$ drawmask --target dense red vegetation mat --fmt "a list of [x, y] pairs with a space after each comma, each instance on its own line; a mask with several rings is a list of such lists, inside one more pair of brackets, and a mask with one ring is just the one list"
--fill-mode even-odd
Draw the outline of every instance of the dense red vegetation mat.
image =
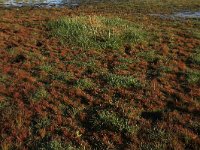
[[[199, 31], [199, 20], [165, 20], [141, 15], [137, 17], [133, 14], [123, 14], [117, 15], [143, 25], [153, 36], [149, 42], [139, 43], [132, 47], [125, 46], [124, 50], [117, 51], [109, 50], [102, 51], [92, 50], [71, 49], [66, 45], [62, 45], [58, 39], [49, 36], [46, 25], [49, 20], [63, 16], [100, 14], [109, 16], [117, 14], [88, 10], [48, 9], [0, 9], [0, 135], [1, 149], [64, 149], [70, 147], [76, 149], [152, 149], [200, 149], [200, 101], [199, 64], [194, 62], [191, 56], [200, 49], [200, 38], [194, 35]], [[130, 75], [140, 80], [141, 87], [115, 87], [112, 83], [113, 78], [120, 82], [126, 82], [125, 78], [119, 77]], [[106, 78], [106, 74], [114, 77]], [[153, 49], [153, 53], [147, 53]]]

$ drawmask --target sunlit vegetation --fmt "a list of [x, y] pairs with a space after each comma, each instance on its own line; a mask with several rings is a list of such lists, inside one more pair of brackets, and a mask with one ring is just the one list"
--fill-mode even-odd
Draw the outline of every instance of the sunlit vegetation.
[[33, 95], [31, 99], [34, 101], [39, 101], [43, 99], [47, 99], [48, 98], [48, 94], [47, 90], [43, 87], [39, 87], [35, 92]]
[[140, 147], [142, 150], [155, 149], [166, 149], [168, 145], [169, 147], [170, 142], [171, 138], [170, 140], [171, 136], [169, 132], [168, 134], [166, 131], [160, 129], [154, 128], [153, 129], [149, 129], [145, 130], [142, 134], [141, 132], [141, 137], [147, 137], [148, 140], [147, 141], [143, 141], [140, 146]]
[[142, 27], [126, 20], [115, 17], [116, 18], [110, 18], [99, 16], [82, 16], [78, 17], [65, 17], [48, 23], [48, 27], [51, 31], [51, 35], [57, 37], [64, 43], [68, 44], [72, 46], [77, 46], [86, 49], [92, 48], [101, 49], [112, 49], [116, 50], [120, 48], [125, 44], [134, 44], [143, 40], [145, 40], [146, 33]]
[[193, 70], [189, 70], [187, 73], [187, 81], [192, 84], [199, 83], [200, 83], [200, 71]]
[[117, 115], [116, 113], [107, 111], [108, 110], [105, 110], [98, 113], [98, 118], [96, 118], [92, 120], [92, 123], [95, 128], [107, 128], [111, 130], [113, 130], [117, 132], [118, 131], [122, 131], [127, 132], [132, 134], [136, 133], [138, 129], [137, 125], [134, 126], [129, 124], [129, 120], [127, 119], [125, 119]]
[[126, 76], [113, 74], [109, 74], [105, 76], [105, 81], [106, 79], [107, 83], [114, 87], [119, 87], [117, 88], [124, 87], [140, 87], [141, 85], [140, 81], [137, 79], [131, 76]]
[[31, 8], [27, 7], [17, 8], [0, 8], [0, 130], [0, 149], [5, 150], [15, 149], [46, 150], [105, 150], [110, 149], [151, 150], [179, 149], [198, 150], [200, 146], [200, 125], [199, 121], [200, 107], [200, 56], [199, 50], [200, 40], [199, 35], [200, 31], [199, 27], [200, 23], [199, 19], [165, 18], [149, 15], [153, 14], [171, 14], [178, 11], [194, 11], [200, 8], [200, 0], [149, 0], [111, 1], [92, 3], [71, 9], [66, 8]]
[[137, 56], [144, 59], [149, 62], [152, 62], [157, 60], [161, 57], [157, 54], [156, 53], [156, 52], [152, 50], [148, 50], [150, 51], [141, 52], [137, 54]]
[[76, 81], [75, 86], [76, 87], [83, 89], [89, 89], [94, 88], [95, 84], [95, 83], [92, 82], [91, 79], [80, 79]]
[[196, 49], [194, 53], [190, 56], [189, 60], [192, 62], [197, 64], [200, 65], [200, 47]]

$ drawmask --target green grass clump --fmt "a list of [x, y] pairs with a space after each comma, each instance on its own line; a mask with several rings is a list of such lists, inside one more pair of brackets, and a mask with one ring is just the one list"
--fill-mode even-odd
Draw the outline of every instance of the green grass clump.
[[117, 115], [116, 113], [108, 111], [109, 110], [106, 110], [102, 111], [98, 114], [99, 116], [100, 121], [103, 126], [110, 127], [119, 131], [126, 131], [130, 133], [134, 133], [137, 129], [137, 126], [130, 126], [129, 124], [129, 120], [127, 119], [122, 118]]
[[50, 142], [49, 145], [48, 145], [50, 150], [59, 150], [57, 149], [61, 150], [65, 150], [64, 149], [62, 145], [61, 142], [57, 141], [58, 140], [54, 140]]
[[192, 33], [193, 37], [199, 39], [200, 39], [200, 34], [199, 30], [193, 30]]
[[51, 122], [49, 118], [45, 117], [43, 118], [38, 119], [37, 118], [36, 123], [34, 127], [35, 128], [39, 130], [40, 129], [45, 128], [51, 124]]
[[39, 66], [39, 69], [48, 73], [51, 73], [49, 72], [53, 71], [54, 68], [50, 65], [48, 64], [43, 65]]
[[47, 142], [47, 144], [43, 147], [42, 148], [42, 149], [49, 150], [79, 150], [79, 148], [77, 148], [73, 147], [71, 143], [67, 143], [67, 144], [64, 143], [60, 140], [53, 140], [49, 142]]
[[49, 22], [47, 26], [50, 30], [51, 31], [51, 35], [55, 37], [58, 37], [62, 42], [71, 46], [80, 47], [86, 49], [90, 48], [101, 49], [118, 49], [122, 47], [125, 43], [134, 44], [145, 39], [145, 37], [146, 33], [141, 29], [143, 28], [133, 23], [123, 19], [117, 18], [110, 18], [99, 16], [79, 16], [77, 17], [72, 17], [74, 18], [67, 17], [56, 20], [58, 21], [53, 21]]
[[105, 81], [106, 79], [107, 83], [114, 87], [118, 88], [123, 87], [127, 88], [130, 87], [140, 87], [141, 85], [138, 79], [135, 78], [131, 76], [127, 76], [114, 74], [109, 74], [105, 76]]
[[115, 67], [114, 66], [114, 70], [118, 70], [116, 71], [120, 70], [118, 71], [123, 70], [128, 70], [129, 69], [128, 65], [124, 64], [121, 64], [119, 65]]
[[137, 54], [137, 56], [142, 58], [146, 60], [147, 62], [151, 62], [156, 61], [154, 60], [161, 58], [157, 55], [159, 54], [156, 54], [156, 51], [152, 50], [148, 51], [140, 52]]
[[40, 89], [39, 87], [33, 95], [32, 98], [33, 101], [41, 101], [39, 100], [44, 99], [48, 98], [49, 94], [47, 90], [43, 87], [40, 87]]
[[53, 77], [50, 77], [54, 80], [57, 80], [62, 81], [66, 83], [71, 79], [72, 79], [74, 75], [70, 72], [56, 72], [51, 75]]
[[76, 81], [75, 86], [76, 87], [82, 89], [82, 90], [87, 89], [92, 89], [95, 85], [91, 79], [86, 79], [88, 78], [84, 79], [80, 79]]
[[187, 81], [191, 84], [193, 84], [200, 83], [200, 71], [193, 70], [189, 70], [187, 73], [186, 78], [187, 76]]
[[137, 60], [134, 60], [129, 58], [125, 58], [121, 57], [123, 58], [119, 58], [119, 62], [124, 63], [126, 63], [131, 64], [135, 62]]
[[5, 83], [6, 83], [7, 79], [8, 81], [8, 76], [0, 73], [0, 82]]
[[5, 101], [0, 101], [0, 110], [2, 110], [6, 107], [9, 106], [9, 103]]
[[171, 138], [170, 140], [171, 135], [170, 133], [164, 130], [162, 130], [158, 128], [154, 128], [152, 129], [148, 129], [142, 133], [140, 134], [142, 135], [140, 135], [142, 139], [145, 139], [145, 141], [141, 143], [140, 148], [142, 150], [162, 150], [167, 148], [167, 146], [170, 146]]
[[200, 65], [200, 48], [198, 49], [197, 49], [195, 53], [190, 56], [190, 60], [194, 63]]

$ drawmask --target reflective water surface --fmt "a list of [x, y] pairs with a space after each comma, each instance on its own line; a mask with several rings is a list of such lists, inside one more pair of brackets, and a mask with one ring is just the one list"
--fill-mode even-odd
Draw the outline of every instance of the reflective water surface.
[[181, 12], [174, 14], [175, 17], [188, 18], [200, 18], [200, 11], [196, 12]]
[[163, 19], [178, 19], [179, 18], [186, 19], [191, 18], [189, 19], [196, 18], [200, 18], [200, 11], [192, 12], [188, 11], [184, 11], [182, 12], [178, 12], [171, 14], [150, 14], [150, 16], [154, 16], [159, 17]]
[[54, 6], [69, 5], [78, 5], [80, 2], [80, 0], [0, 0], [0, 6], [11, 7], [15, 7], [30, 6]]

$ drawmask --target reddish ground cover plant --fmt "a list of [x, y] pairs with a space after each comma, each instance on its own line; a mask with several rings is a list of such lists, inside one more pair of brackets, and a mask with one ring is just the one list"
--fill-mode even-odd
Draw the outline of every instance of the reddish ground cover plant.
[[[91, 5], [87, 7], [82, 7], [72, 10], [65, 8], [39, 9], [33, 8], [12, 9], [2, 8], [0, 12], [0, 133], [0, 142], [2, 150], [13, 149], [132, 149], [192, 149], [197, 150], [200, 146], [200, 71], [199, 61], [200, 39], [198, 35], [200, 23], [198, 19], [175, 20], [158, 18], [141, 13], [140, 16], [131, 15], [135, 12], [123, 10], [118, 16], [112, 11]], [[93, 45], [87, 48], [64, 41], [58, 36], [52, 35], [53, 29], [48, 27], [49, 23], [59, 21], [57, 18], [81, 16], [100, 16], [104, 18], [117, 18], [139, 26], [146, 35], [140, 40], [130, 44], [126, 40], [118, 47], [111, 47], [98, 48]]]

